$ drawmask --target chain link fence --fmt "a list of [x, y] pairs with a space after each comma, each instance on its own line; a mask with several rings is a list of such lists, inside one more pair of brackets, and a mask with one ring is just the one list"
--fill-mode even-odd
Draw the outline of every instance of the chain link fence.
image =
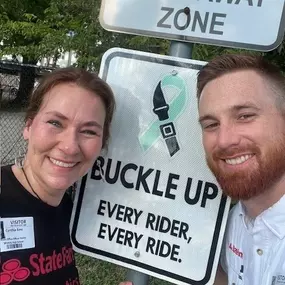
[[1, 110], [0, 130], [1, 148], [1, 165], [13, 164], [16, 157], [23, 153], [25, 148], [25, 144], [22, 133], [24, 125], [24, 119], [25, 109], [29, 95], [37, 84], [40, 77], [46, 72], [49, 72], [53, 69], [40, 67], [33, 65], [28, 65], [4, 61], [0, 61], [0, 88]]

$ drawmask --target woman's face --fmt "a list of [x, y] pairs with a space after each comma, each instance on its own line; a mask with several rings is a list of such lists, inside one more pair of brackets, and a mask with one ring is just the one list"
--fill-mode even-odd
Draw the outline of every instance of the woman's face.
[[99, 154], [102, 147], [103, 130], [105, 118], [105, 107], [100, 98], [90, 91], [71, 83], [63, 83], [54, 87], [46, 94], [41, 107], [34, 119], [27, 122], [24, 131], [24, 139], [28, 140], [28, 148], [25, 165], [25, 169], [32, 175], [33, 182], [53, 195], [58, 190], [65, 190], [85, 174], [92, 165]]

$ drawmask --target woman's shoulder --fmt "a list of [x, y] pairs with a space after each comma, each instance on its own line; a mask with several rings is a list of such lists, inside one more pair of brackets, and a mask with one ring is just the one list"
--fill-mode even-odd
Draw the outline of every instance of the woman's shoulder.
[[60, 205], [62, 209], [63, 209], [65, 213], [67, 213], [70, 218], [72, 210], [73, 206], [73, 203], [72, 198], [68, 192], [67, 191], [64, 195]]
[[1, 174], [0, 185], [5, 185], [7, 183], [11, 182], [15, 180], [15, 177], [12, 170], [12, 165], [4, 165], [6, 166], [1, 166]]
[[2, 174], [7, 173], [11, 173], [12, 171], [12, 165], [4, 165], [6, 166], [1, 166], [1, 174], [4, 173]]

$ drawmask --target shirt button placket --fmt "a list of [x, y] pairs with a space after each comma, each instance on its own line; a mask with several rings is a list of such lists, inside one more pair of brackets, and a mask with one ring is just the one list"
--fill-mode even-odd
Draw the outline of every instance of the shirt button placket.
[[263, 223], [260, 219], [261, 218], [257, 217], [254, 224], [253, 231], [253, 245], [252, 252], [253, 256], [252, 257], [254, 261], [252, 262], [254, 263], [252, 267], [252, 285], [263, 284], [265, 284], [261, 281], [264, 279], [263, 276], [265, 268], [266, 256], [267, 258], [268, 250], [266, 240], [265, 238], [266, 230]]

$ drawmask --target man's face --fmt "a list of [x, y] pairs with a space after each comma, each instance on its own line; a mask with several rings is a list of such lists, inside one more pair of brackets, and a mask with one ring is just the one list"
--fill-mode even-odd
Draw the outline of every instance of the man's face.
[[267, 191], [282, 179], [285, 175], [285, 120], [276, 106], [276, 99], [268, 82], [255, 71], [248, 70], [228, 73], [208, 83], [203, 90], [199, 103], [199, 119], [202, 127], [204, 148], [208, 165], [226, 195], [236, 199], [246, 200]]

